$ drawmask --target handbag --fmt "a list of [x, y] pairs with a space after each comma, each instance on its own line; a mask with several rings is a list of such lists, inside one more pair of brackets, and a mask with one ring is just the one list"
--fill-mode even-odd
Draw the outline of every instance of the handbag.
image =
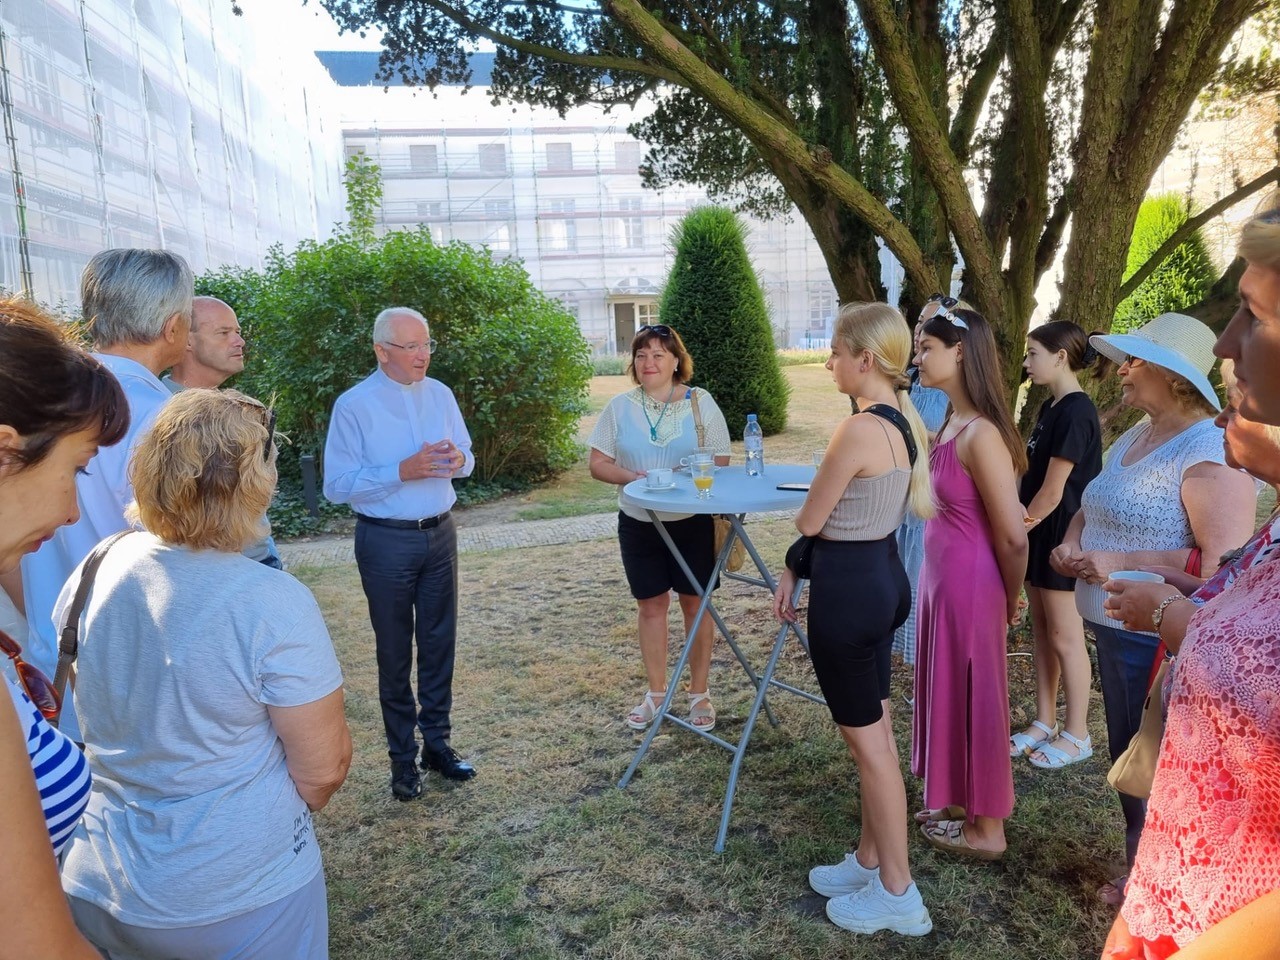
[[812, 563], [812, 556], [817, 537], [801, 535], [788, 549], [785, 558], [785, 565], [800, 579], [806, 580], [811, 579]]
[[[1108, 783], [1119, 792], [1140, 799], [1149, 799], [1158, 761], [1165, 719], [1163, 707], [1163, 683], [1174, 659], [1162, 640], [1158, 647], [1138, 730], [1126, 748], [1113, 764], [1107, 775]], [[1186, 572], [1198, 577], [1201, 570], [1201, 552], [1199, 547], [1192, 549], [1185, 568]]]
[[80, 620], [99, 567], [111, 547], [119, 540], [133, 531], [127, 530], [113, 535], [100, 543], [93, 549], [83, 564], [80, 579], [71, 603], [65, 612], [59, 643], [59, 654], [54, 681], [54, 686], [59, 705], [59, 712], [47, 722], [56, 729], [59, 722], [70, 672], [78, 654], [78, 641]]
[[[714, 550], [717, 558], [733, 530], [731, 521], [723, 515], [716, 514], [712, 516], [714, 535]], [[741, 538], [736, 538], [725, 561], [725, 569], [731, 572], [737, 572], [745, 564], [746, 552]], [[700, 412], [696, 389], [690, 387], [689, 394], [694, 420], [698, 447], [705, 447], [705, 429]]]

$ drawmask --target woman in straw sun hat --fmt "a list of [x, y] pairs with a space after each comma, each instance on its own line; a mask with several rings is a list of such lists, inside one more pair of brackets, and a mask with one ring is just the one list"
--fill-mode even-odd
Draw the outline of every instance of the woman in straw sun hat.
[[[1089, 340], [1098, 352], [1119, 364], [1123, 403], [1148, 415], [1113, 444], [1101, 473], [1086, 487], [1077, 513], [1050, 561], [1060, 573], [1077, 578], [1076, 606], [1095, 638], [1111, 758], [1116, 759], [1136, 733], [1159, 638], [1153, 631], [1128, 630], [1105, 614], [1103, 585], [1115, 571], [1153, 565], [1186, 566], [1193, 548], [1200, 548], [1204, 576], [1215, 572], [1220, 555], [1246, 541], [1252, 532], [1257, 488], [1249, 477], [1225, 465], [1221, 430], [1210, 419], [1222, 406], [1208, 378], [1214, 362], [1214, 332], [1192, 317], [1167, 312], [1128, 334], [1096, 335]], [[1145, 816], [1145, 801], [1121, 794], [1120, 800], [1126, 823], [1126, 863], [1132, 866]], [[1102, 897], [1112, 903], [1122, 900], [1124, 876], [1103, 887]]]

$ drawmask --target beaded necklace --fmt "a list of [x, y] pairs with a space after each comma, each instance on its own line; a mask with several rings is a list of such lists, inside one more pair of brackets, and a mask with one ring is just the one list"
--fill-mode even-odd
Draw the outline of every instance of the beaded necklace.
[[658, 429], [669, 407], [676, 386], [673, 382], [666, 401], [662, 405], [661, 411], [656, 422], [650, 419], [647, 408], [651, 399], [643, 387], [637, 388], [641, 394], [641, 401], [642, 411], [649, 426], [651, 441], [656, 442], [658, 435]]

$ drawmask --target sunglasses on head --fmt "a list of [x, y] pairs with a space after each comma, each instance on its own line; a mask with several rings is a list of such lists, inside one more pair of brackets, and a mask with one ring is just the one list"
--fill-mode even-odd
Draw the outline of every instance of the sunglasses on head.
[[956, 298], [937, 293], [928, 298], [925, 305], [935, 303], [940, 306], [931, 319], [939, 317], [945, 319], [954, 326], [966, 330], [970, 329], [968, 323], [951, 312], [951, 308], [956, 307], [960, 301]]
[[53, 683], [43, 672], [22, 659], [22, 647], [10, 636], [0, 629], [0, 650], [14, 662], [14, 667], [23, 690], [32, 702], [46, 719], [56, 718], [60, 710], [61, 702]]
[[639, 328], [638, 333], [645, 333], [650, 332], [663, 339], [670, 338], [673, 332], [671, 328], [664, 324], [646, 324]]

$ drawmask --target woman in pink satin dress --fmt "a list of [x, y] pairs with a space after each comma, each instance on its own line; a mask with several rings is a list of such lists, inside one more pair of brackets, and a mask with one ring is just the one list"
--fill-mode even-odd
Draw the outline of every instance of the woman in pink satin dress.
[[915, 816], [925, 838], [933, 847], [975, 859], [997, 860], [1005, 851], [1004, 820], [1012, 812], [1014, 796], [1008, 742], [1009, 711], [1006, 666], [1006, 628], [1017, 620], [1027, 554], [1024, 514], [1018, 497], [1017, 476], [1026, 469], [1025, 447], [1009, 413], [993, 336], [984, 317], [948, 304], [923, 325], [918, 360], [922, 384], [944, 390], [952, 407], [931, 451], [931, 469], [939, 513], [925, 525], [925, 558], [920, 587], [912, 759], [912, 772], [924, 779], [925, 809]]

